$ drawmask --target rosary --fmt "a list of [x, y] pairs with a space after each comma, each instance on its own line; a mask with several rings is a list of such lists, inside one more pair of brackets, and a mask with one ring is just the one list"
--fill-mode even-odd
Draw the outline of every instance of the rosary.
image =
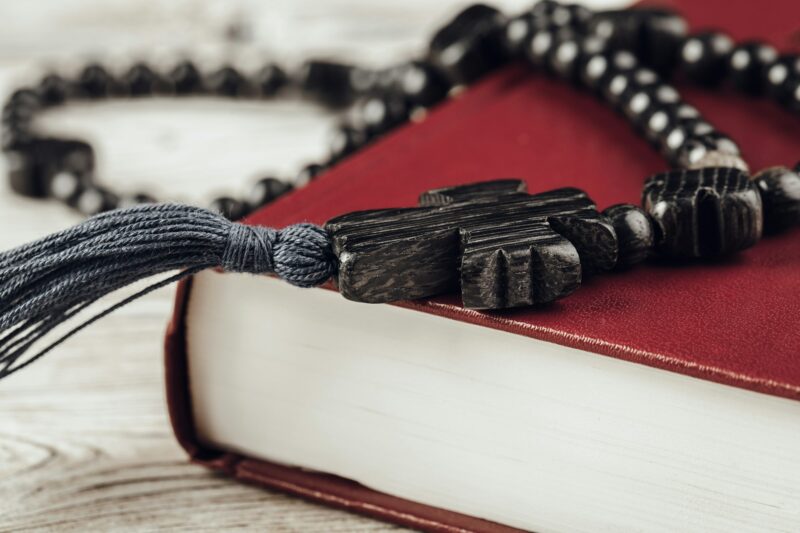
[[[12, 189], [23, 196], [56, 199], [90, 217], [85, 223], [0, 254], [0, 379], [28, 365], [84, 327], [143, 294], [206, 268], [255, 274], [273, 274], [299, 287], [315, 287], [331, 279], [346, 299], [374, 303], [429, 297], [460, 290], [465, 308], [503, 309], [551, 302], [575, 292], [585, 275], [630, 267], [654, 255], [685, 260], [729, 255], [757, 244], [763, 233], [779, 232], [800, 223], [800, 169], [777, 166], [752, 174], [734, 141], [716, 129], [665, 80], [673, 75], [710, 88], [725, 83], [753, 97], [767, 97], [792, 111], [800, 111], [800, 58], [756, 41], [737, 43], [721, 32], [688, 33], [685, 21], [673, 11], [648, 8], [595, 12], [581, 6], [546, 0], [512, 18], [484, 4], [467, 7], [434, 34], [425, 57], [377, 71], [313, 59], [292, 74], [272, 63], [250, 78], [229, 66], [207, 74], [186, 60], [165, 74], [139, 63], [117, 78], [99, 64], [90, 64], [74, 80], [49, 74], [36, 86], [15, 91], [2, 110], [2, 141]], [[422, 192], [418, 207], [363, 211], [341, 215], [324, 225], [296, 224], [280, 230], [234, 222], [312, 180], [329, 167], [511, 60], [524, 60], [534, 68], [592, 93], [619, 112], [675, 169], [645, 179], [641, 207], [619, 203], [600, 212], [585, 192], [571, 187], [529, 195], [522, 180], [503, 179]], [[33, 115], [73, 99], [92, 100], [121, 97], [217, 95], [221, 97], [262, 99], [295, 94], [341, 111], [343, 119], [332, 137], [329, 160], [304, 167], [292, 181], [263, 178], [246, 199], [217, 198], [208, 210], [174, 203], [159, 203], [148, 194], [118, 195], [95, 181], [93, 148], [83, 141], [39, 136], [31, 127]], [[37, 353], [23, 358], [37, 340], [105, 295], [141, 279], [177, 270], [174, 274], [92, 317]]]

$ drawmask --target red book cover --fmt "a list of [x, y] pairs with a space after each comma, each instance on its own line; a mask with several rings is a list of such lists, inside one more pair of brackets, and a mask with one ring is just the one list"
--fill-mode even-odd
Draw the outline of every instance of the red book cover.
[[[531, 193], [567, 186], [583, 188], [601, 209], [618, 202], [639, 203], [644, 178], [667, 168], [665, 162], [620, 116], [589, 94], [520, 65], [511, 65], [473, 86], [462, 95], [439, 106], [421, 123], [408, 124], [319, 177], [316, 181], [248, 218], [249, 223], [280, 227], [303, 220], [320, 224], [349, 211], [416, 205], [418, 195], [427, 189], [505, 177], [524, 178]], [[457, 294], [401, 304], [418, 310], [506, 331], [754, 391], [800, 400], [800, 227], [779, 235], [765, 237], [757, 246], [726, 260], [680, 264], [652, 261], [628, 271], [591, 277], [571, 296], [547, 306], [495, 312], [478, 312], [462, 308]], [[195, 460], [225, 470], [238, 477], [309, 498], [422, 529], [444, 531], [508, 530], [495, 524], [393, 498], [343, 480], [200, 449], [193, 438], [182, 332], [182, 307], [190, 284], [184, 284], [179, 294], [175, 318], [167, 340], [168, 397], [177, 436]], [[800, 157], [800, 118], [765, 100], [754, 100], [726, 90], [706, 90], [679, 85], [683, 95], [716, 126], [737, 141], [753, 170], [776, 165], [794, 165]], [[694, 29], [713, 27], [728, 31], [735, 39], [763, 38], [784, 51], [796, 48], [800, 4], [793, 0], [772, 0], [767, 10], [762, 2], [678, 1], [661, 3], [679, 8]]]

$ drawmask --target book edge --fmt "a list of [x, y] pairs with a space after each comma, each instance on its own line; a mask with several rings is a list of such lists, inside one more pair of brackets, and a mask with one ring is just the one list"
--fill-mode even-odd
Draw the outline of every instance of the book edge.
[[415, 529], [440, 533], [520, 533], [520, 529], [403, 499], [373, 490], [345, 478], [277, 464], [203, 446], [197, 438], [192, 415], [185, 331], [187, 305], [191, 294], [192, 278], [180, 282], [177, 289], [172, 317], [165, 336], [164, 350], [166, 397], [170, 423], [177, 440], [192, 462], [224, 473], [240, 481], [283, 492], [311, 501]]

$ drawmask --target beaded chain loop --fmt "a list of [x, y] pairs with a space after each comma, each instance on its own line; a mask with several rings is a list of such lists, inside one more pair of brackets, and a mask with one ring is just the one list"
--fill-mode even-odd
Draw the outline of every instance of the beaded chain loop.
[[[628, 120], [676, 169], [693, 170], [732, 168], [747, 176], [750, 170], [734, 140], [714, 127], [665, 80], [671, 77], [711, 87], [725, 83], [749, 95], [768, 97], [790, 110], [800, 110], [800, 55], [779, 53], [773, 46], [759, 41], [736, 42], [720, 31], [700, 31], [689, 35], [685, 20], [668, 9], [642, 8], [595, 12], [579, 5], [543, 0], [521, 14], [509, 18], [493, 7], [476, 3], [461, 12], [435, 33], [424, 56], [387, 69], [373, 70], [331, 61], [311, 60], [291, 75], [272, 62], [250, 77], [230, 65], [206, 74], [187, 60], [163, 74], [140, 62], [117, 79], [103, 66], [91, 63], [73, 80], [50, 73], [35, 87], [19, 89], [12, 94], [2, 111], [2, 145], [8, 159], [10, 184], [17, 193], [32, 197], [55, 198], [89, 215], [128, 205], [156, 201], [145, 192], [128, 197], [117, 195], [95, 181], [93, 149], [83, 141], [40, 137], [30, 127], [35, 113], [74, 99], [95, 100], [117, 97], [216, 95], [229, 98], [268, 98], [295, 93], [343, 113], [343, 120], [332, 134], [328, 159], [303, 167], [292, 181], [268, 177], [257, 182], [247, 199], [217, 198], [210, 207], [235, 220], [316, 178], [320, 173], [387, 132], [405, 123], [420, 110], [436, 105], [461, 86], [470, 84], [513, 59], [524, 59], [534, 68], [589, 90]], [[748, 215], [762, 219], [766, 231], [776, 231], [799, 222], [800, 180], [797, 168], [775, 167], [752, 176], [765, 211]], [[655, 225], [630, 242], [651, 242], [652, 235], [680, 229], [655, 204], [644, 219]], [[606, 214], [623, 225], [616, 229], [624, 235], [634, 230], [625, 220], [642, 220], [643, 214], [637, 206], [617, 206]], [[697, 203], [702, 190], [725, 186], [718, 171], [689, 174], [697, 188], [691, 201]], [[761, 223], [752, 227], [753, 235], [738, 240], [748, 242], [759, 239]], [[646, 257], [644, 250], [630, 250], [629, 258]]]

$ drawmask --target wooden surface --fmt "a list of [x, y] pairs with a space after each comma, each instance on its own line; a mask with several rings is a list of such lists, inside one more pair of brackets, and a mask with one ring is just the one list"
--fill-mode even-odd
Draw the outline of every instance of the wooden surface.
[[[174, 289], [166, 287], [126, 307], [66, 343], [37, 364], [0, 383], [0, 531], [206, 530], [237, 529], [268, 531], [388, 531], [391, 526], [236, 483], [189, 463], [171, 434], [165, 407], [162, 364], [162, 339]], [[264, 56], [292, 61], [311, 52], [338, 55], [381, 65], [419, 50], [433, 27], [461, 1], [394, 0], [388, 3], [363, 0], [255, 2], [183, 1], [142, 3], [125, 1], [52, 0], [48, 2], [1, 2], [0, 19], [6, 22], [0, 38], [0, 96], [5, 97], [13, 86], [36, 79], [49, 65], [58, 64], [68, 71], [81, 63], [74, 58], [109, 58], [122, 67], [133, 57], [147, 57], [160, 62], [175, 57], [175, 51], [192, 50], [210, 64], [231, 57], [247, 65]], [[197, 100], [178, 105], [166, 100], [74, 107], [48, 115], [40, 127], [86, 137], [98, 147], [102, 179], [119, 190], [147, 189], [165, 198], [207, 203], [214, 191], [242, 192], [251, 179], [269, 171], [284, 174], [323, 153], [323, 139], [332, 119], [320, 111], [297, 103], [224, 103]], [[81, 220], [57, 203], [25, 200], [13, 195], [0, 185], [0, 249], [6, 249]], [[251, 35], [251, 45], [232, 45], [222, 39], [231, 20]], [[528, 2], [509, 0], [504, 5], [519, 8]]]

